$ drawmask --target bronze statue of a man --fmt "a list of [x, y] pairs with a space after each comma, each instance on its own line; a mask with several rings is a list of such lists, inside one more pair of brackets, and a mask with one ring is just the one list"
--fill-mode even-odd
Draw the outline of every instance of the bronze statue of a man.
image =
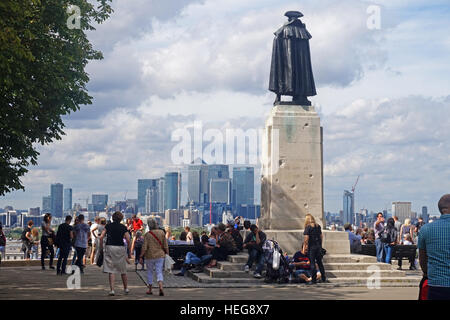
[[[277, 94], [274, 105], [281, 104], [312, 105], [307, 96], [316, 96], [316, 92], [311, 63], [309, 41], [312, 37], [306, 28], [299, 18], [304, 15], [297, 11], [289, 11], [284, 14], [288, 17], [288, 21], [280, 29], [275, 32], [275, 38], [273, 42], [273, 47], [270, 77], [269, 90]], [[281, 95], [288, 95], [293, 97], [291, 102], [281, 102]]]

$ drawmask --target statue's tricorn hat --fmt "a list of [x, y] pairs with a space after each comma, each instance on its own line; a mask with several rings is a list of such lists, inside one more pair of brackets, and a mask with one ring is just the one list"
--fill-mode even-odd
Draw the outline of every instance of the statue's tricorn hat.
[[303, 14], [301, 12], [297, 11], [287, 11], [285, 14], [285, 16], [289, 18], [293, 18], [295, 19], [303, 17]]

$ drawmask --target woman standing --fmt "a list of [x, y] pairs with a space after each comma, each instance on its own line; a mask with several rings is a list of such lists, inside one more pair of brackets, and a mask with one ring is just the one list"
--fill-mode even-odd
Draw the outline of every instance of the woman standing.
[[147, 294], [152, 294], [153, 272], [153, 268], [155, 268], [159, 287], [159, 295], [164, 297], [163, 286], [163, 270], [165, 255], [169, 253], [168, 243], [163, 230], [159, 229], [157, 223], [153, 218], [149, 218], [147, 223], [149, 230], [144, 237], [144, 242], [140, 256], [140, 262], [142, 265], [144, 256], [147, 268], [148, 289]]
[[50, 213], [45, 213], [43, 221], [41, 227], [42, 227], [41, 246], [41, 264], [42, 270], [45, 270], [45, 265], [44, 260], [46, 255], [47, 249], [50, 253], [50, 257], [49, 268], [52, 269], [56, 269], [53, 266], [54, 251], [53, 244], [54, 231], [51, 228], [51, 223], [52, 217]]
[[412, 239], [414, 234], [414, 229], [412, 225], [411, 224], [411, 220], [407, 218], [404, 223], [401, 227], [400, 229], [400, 233], [399, 242], [403, 242], [403, 239], [406, 237], [404, 236], [409, 234]]
[[109, 273], [109, 282], [111, 290], [109, 294], [111, 296], [115, 296], [114, 288], [115, 274], [120, 274], [122, 279], [125, 294], [129, 293], [127, 281], [127, 273], [126, 259], [131, 258], [127, 252], [124, 243], [124, 238], [129, 248], [130, 244], [130, 236], [128, 232], [127, 227], [122, 224], [123, 216], [122, 212], [116, 211], [112, 217], [113, 222], [106, 225], [100, 237], [100, 246], [103, 246], [103, 240], [106, 235], [106, 242], [104, 252], [103, 272]]
[[39, 237], [39, 233], [38, 228], [33, 228], [31, 231], [31, 235], [32, 239], [31, 244], [31, 258], [37, 260], [38, 258], [38, 253]]
[[385, 263], [391, 264], [392, 250], [398, 241], [398, 232], [396, 228], [395, 227], [395, 221], [392, 217], [387, 220], [387, 224], [384, 231], [382, 232], [386, 232], [389, 234], [390, 242], [388, 243], [384, 243]]
[[320, 272], [322, 276], [321, 278], [322, 282], [329, 282], [326, 277], [325, 271], [322, 260], [322, 246], [323, 236], [320, 225], [316, 223], [314, 218], [311, 214], [307, 214], [305, 219], [304, 236], [304, 241], [302, 253], [305, 255], [307, 255], [310, 261], [312, 279], [311, 283], [316, 285], [317, 281], [317, 275], [316, 264], [318, 265]]

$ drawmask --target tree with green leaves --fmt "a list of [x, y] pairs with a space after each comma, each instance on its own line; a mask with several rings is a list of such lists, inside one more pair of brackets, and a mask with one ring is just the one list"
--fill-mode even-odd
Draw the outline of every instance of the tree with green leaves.
[[60, 139], [64, 134], [62, 116], [79, 110], [82, 105], [92, 104], [92, 97], [88, 95], [86, 87], [90, 77], [84, 70], [89, 61], [103, 59], [102, 53], [94, 50], [86, 35], [87, 31], [95, 30], [94, 25], [106, 21], [112, 12], [110, 0], [0, 0], [0, 188], [0, 196], [17, 189], [24, 189], [21, 179], [27, 172], [30, 165], [36, 165], [39, 153], [36, 148], [38, 144], [45, 145]]

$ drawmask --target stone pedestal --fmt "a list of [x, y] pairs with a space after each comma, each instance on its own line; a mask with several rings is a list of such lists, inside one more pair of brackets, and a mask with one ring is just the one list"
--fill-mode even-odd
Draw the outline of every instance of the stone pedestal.
[[304, 229], [305, 215], [309, 213], [315, 217], [317, 223], [323, 226], [324, 222], [323, 205], [323, 175], [322, 146], [322, 133], [319, 117], [313, 106], [285, 105], [277, 105], [272, 110], [271, 114], [266, 122], [265, 133], [263, 173], [261, 185], [261, 213], [260, 226], [267, 230], [283, 230]]
[[[269, 117], [266, 121], [263, 157], [263, 174], [261, 184], [261, 217], [259, 221], [259, 226], [267, 235], [268, 239], [274, 239], [278, 241], [283, 250], [291, 254], [300, 250], [303, 242], [303, 231], [306, 214], [311, 214], [323, 228], [325, 224], [323, 200], [323, 165], [322, 130], [319, 117], [313, 106], [287, 105], [278, 105], [273, 108]], [[330, 232], [324, 231], [324, 241], [323, 246], [330, 254], [348, 254], [350, 249], [347, 232]]]

